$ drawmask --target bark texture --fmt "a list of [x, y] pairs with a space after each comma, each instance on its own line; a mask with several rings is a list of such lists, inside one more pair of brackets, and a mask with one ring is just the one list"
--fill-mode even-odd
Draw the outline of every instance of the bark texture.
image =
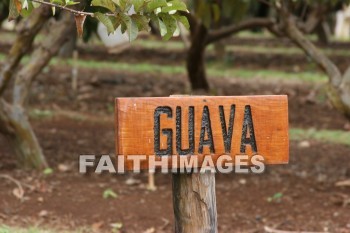
[[208, 34], [206, 27], [200, 23], [195, 24], [190, 26], [194, 29], [191, 32], [191, 45], [188, 51], [187, 58], [187, 69], [192, 89], [195, 90], [202, 90], [209, 91], [209, 84], [207, 80], [206, 74], [205, 63], [205, 58], [206, 38]]
[[42, 6], [37, 9], [25, 20], [21, 21], [17, 31], [17, 36], [15, 41], [6, 59], [6, 62], [2, 66], [0, 72], [0, 97], [6, 89], [8, 83], [17, 67], [18, 67], [20, 61], [25, 54], [29, 51], [32, 46], [35, 37], [49, 19], [51, 15], [50, 9], [46, 6]]
[[329, 79], [329, 83], [327, 88], [327, 92], [328, 96], [332, 103], [334, 107], [345, 115], [350, 119], [350, 66], [344, 74], [342, 74], [338, 67], [323, 53], [305, 36], [297, 26], [296, 19], [292, 16], [288, 10], [288, 5], [291, 3], [287, 0], [283, 0], [281, 6], [276, 8], [281, 20], [280, 30], [298, 46], [309, 56], [313, 59], [316, 64], [328, 75]]
[[209, 30], [196, 18], [190, 13], [185, 14], [190, 24], [191, 40], [191, 44], [187, 54], [187, 63], [186, 61], [187, 70], [192, 89], [195, 90], [200, 90], [209, 91], [209, 84], [207, 80], [205, 65], [205, 50], [208, 45], [212, 43], [217, 42], [232, 35], [241, 31], [255, 28], [260, 27], [271, 28], [274, 24], [273, 20], [266, 18], [256, 18], [245, 20], [237, 24], [234, 24], [230, 26], [219, 29], [213, 30]]
[[[15, 77], [15, 83], [13, 91], [13, 105], [11, 105], [2, 98], [0, 102], [0, 132], [4, 134], [13, 148], [20, 162], [23, 167], [41, 169], [47, 167], [47, 163], [37, 139], [28, 119], [25, 109], [25, 104], [28, 97], [31, 84], [34, 79], [49, 62], [54, 55], [56, 55], [61, 46], [66, 42], [70, 35], [69, 32], [74, 25], [73, 17], [69, 13], [63, 12], [60, 19], [52, 24], [50, 27], [50, 32], [46, 38], [34, 51], [29, 62], [18, 71]], [[25, 46], [19, 46], [23, 49]]]
[[47, 167], [47, 163], [43, 154], [40, 146], [30, 124], [26, 115], [22, 107], [12, 106], [5, 102], [2, 98], [0, 101], [0, 132], [6, 137], [17, 156], [20, 165], [24, 168], [30, 168], [43, 169]]
[[216, 205], [215, 182], [215, 173], [207, 173], [203, 174], [199, 173], [191, 173], [189, 174], [173, 174], [173, 200], [175, 219], [175, 233], [217, 233], [217, 214]]

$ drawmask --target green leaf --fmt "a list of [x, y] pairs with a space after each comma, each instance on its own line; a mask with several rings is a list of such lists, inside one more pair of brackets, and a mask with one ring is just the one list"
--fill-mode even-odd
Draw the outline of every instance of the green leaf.
[[196, 15], [201, 19], [202, 19], [203, 24], [208, 28], [210, 28], [211, 23], [212, 19], [211, 9], [211, 5], [207, 3], [204, 1], [200, 1], [198, 7], [198, 9], [196, 11]]
[[167, 31], [166, 25], [165, 25], [161, 19], [158, 19], [158, 23], [161, 35], [163, 37], [166, 35]]
[[125, 33], [127, 29], [127, 26], [124, 21], [121, 21], [121, 31], [123, 35]]
[[162, 20], [162, 21], [166, 27], [166, 33], [163, 37], [164, 40], [169, 40], [173, 35], [177, 28], [177, 24], [176, 19], [172, 16], [168, 14], [162, 13], [159, 14], [159, 15]]
[[24, 17], [28, 17], [32, 12], [34, 8], [33, 4], [31, 3], [33, 2], [27, 2], [28, 6], [27, 4], [27, 8], [23, 8], [21, 12], [21, 16]]
[[99, 12], [95, 12], [97, 13], [94, 13], [94, 15], [100, 22], [106, 26], [108, 34], [110, 34], [114, 32], [116, 28], [115, 29], [115, 25], [113, 21], [113, 18], [105, 15], [105, 14]]
[[221, 14], [220, 7], [217, 5], [219, 4], [213, 4], [212, 6], [214, 21], [217, 22], [220, 20], [220, 12]]
[[51, 175], [53, 173], [53, 169], [51, 168], [46, 168], [43, 172], [44, 175]]
[[279, 192], [277, 193], [275, 193], [272, 197], [268, 197], [267, 200], [268, 202], [277, 201], [275, 202], [280, 202], [283, 196], [283, 193]]
[[68, 6], [70, 6], [80, 4], [79, 2], [70, 1], [65, 4]]
[[156, 8], [163, 7], [167, 6], [167, 4], [166, 0], [151, 0], [151, 2], [149, 2], [147, 8], [149, 12], [151, 12], [155, 10]]
[[179, 22], [183, 24], [186, 29], [189, 29], [190, 27], [190, 25], [188, 21], [187, 17], [180, 15], [175, 14], [175, 15], [172, 16]]
[[136, 39], [138, 34], [138, 26], [136, 22], [129, 16], [125, 14], [121, 15], [121, 17], [123, 22], [124, 22], [128, 32], [129, 40], [130, 41], [132, 41]]
[[138, 27], [139, 32], [140, 31], [144, 30], [146, 31], [150, 31], [149, 20], [146, 16], [142, 15], [135, 14], [130, 16], [134, 21]]
[[162, 9], [162, 12], [164, 13], [168, 13], [172, 14], [177, 12], [175, 11], [187, 11], [187, 9], [186, 4], [178, 0], [173, 0], [175, 1], [171, 1], [167, 3], [167, 6]]
[[119, 196], [111, 189], [110, 188], [106, 189], [103, 193], [103, 198], [105, 199], [112, 198], [116, 198]]
[[134, 6], [135, 11], [138, 12], [140, 11], [145, 2], [144, 0], [131, 0], [131, 2]]
[[116, 11], [116, 7], [113, 1], [111, 0], [92, 0], [91, 5], [94, 6], [98, 6], [103, 7], [111, 11], [111, 12], [115, 12]]
[[9, 10], [9, 14], [8, 19], [10, 21], [16, 19], [19, 15], [19, 13], [16, 6], [15, 0], [10, 0]]
[[128, 2], [129, 4], [129, 0], [111, 0], [116, 4], [117, 4], [122, 12], [125, 12], [127, 9], [128, 4], [129, 6]]
[[32, 2], [34, 8], [37, 8], [41, 6], [41, 4], [36, 2]]
[[52, 0], [49, 2], [59, 5], [64, 5], [65, 4], [63, 0]]

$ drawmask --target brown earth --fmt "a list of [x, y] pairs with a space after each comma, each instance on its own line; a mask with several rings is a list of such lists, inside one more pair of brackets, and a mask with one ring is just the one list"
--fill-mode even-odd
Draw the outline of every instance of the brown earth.
[[[30, 102], [31, 109], [50, 110], [48, 116], [37, 114], [32, 115], [32, 122], [49, 163], [56, 170], [51, 175], [21, 170], [17, 167], [13, 152], [4, 139], [0, 137], [0, 172], [15, 178], [21, 182], [25, 190], [24, 200], [20, 201], [12, 194], [16, 184], [0, 177], [0, 223], [16, 226], [40, 225], [57, 227], [61, 229], [74, 229], [81, 226], [92, 227], [97, 232], [111, 232], [110, 223], [123, 222], [122, 233], [141, 233], [154, 227], [156, 232], [173, 232], [173, 221], [171, 183], [171, 175], [156, 174], [157, 191], [153, 192], [146, 189], [147, 174], [131, 175], [90, 174], [82, 175], [78, 173], [78, 156], [82, 154], [108, 154], [114, 157], [113, 101], [115, 97], [128, 96], [165, 96], [188, 93], [188, 86], [185, 75], [174, 77], [157, 73], [133, 74], [127, 72], [79, 70], [79, 90], [75, 94], [70, 88], [70, 70], [64, 67], [49, 67], [33, 84]], [[350, 179], [350, 147], [310, 140], [310, 146], [305, 147], [297, 141], [292, 141], [290, 151], [290, 165], [269, 166], [266, 173], [262, 175], [229, 175], [217, 174], [216, 179], [216, 186], [219, 232], [263, 232], [264, 226], [287, 230], [320, 231], [350, 233], [350, 190], [348, 186], [336, 187], [335, 182]], [[242, 81], [233, 77], [229, 79], [212, 77], [210, 81], [213, 87], [213, 93], [219, 95], [287, 94], [289, 98], [290, 122], [291, 127], [345, 130], [348, 121], [333, 109], [326, 100], [322, 85], [285, 81], [262, 81], [258, 80]], [[112, 188], [119, 196], [115, 199], [103, 199], [102, 194], [107, 188]], [[132, 176], [141, 183], [134, 185], [127, 185], [125, 181]], [[168, 56], [158, 54], [155, 63], [164, 59], [166, 64], [174, 64], [166, 60]], [[146, 55], [141, 53], [134, 61], [141, 61]], [[61, 171], [63, 165], [69, 169], [65, 172]], [[87, 60], [97, 55], [86, 55]], [[130, 60], [126, 55], [122, 61]], [[257, 64], [262, 60], [253, 60]]]

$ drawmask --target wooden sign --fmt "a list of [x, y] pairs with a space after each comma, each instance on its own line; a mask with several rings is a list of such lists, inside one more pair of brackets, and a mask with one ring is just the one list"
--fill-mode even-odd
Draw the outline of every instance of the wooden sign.
[[152, 156], [157, 160], [174, 157], [191, 157], [196, 156], [202, 161], [206, 156], [210, 156], [216, 162], [221, 155], [229, 155], [233, 158], [238, 155], [245, 155], [252, 156], [258, 154], [264, 157], [264, 164], [283, 164], [288, 163], [289, 153], [288, 122], [288, 103], [287, 96], [227, 96], [223, 97], [201, 96], [188, 96], [182, 97], [140, 98], [116, 98], [115, 124], [116, 128], [116, 145], [117, 155], [124, 157], [126, 169], [131, 170], [133, 166], [133, 160], [129, 160], [129, 156], [143, 155], [147, 158], [141, 161], [141, 169], [147, 169], [149, 164], [148, 158]]

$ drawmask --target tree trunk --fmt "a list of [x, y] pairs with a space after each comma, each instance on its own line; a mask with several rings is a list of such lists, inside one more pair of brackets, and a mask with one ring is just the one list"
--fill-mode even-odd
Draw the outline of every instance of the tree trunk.
[[29, 94], [30, 87], [33, 80], [57, 53], [61, 46], [66, 42], [70, 35], [69, 32], [75, 26], [72, 15], [66, 12], [63, 12], [59, 20], [51, 25], [49, 34], [39, 47], [35, 49], [28, 64], [27, 64], [17, 73], [13, 93], [13, 106], [9, 106], [2, 98], [0, 106], [0, 131], [5, 135], [14, 149], [22, 165], [28, 168], [32, 168], [41, 169], [47, 167], [47, 163], [43, 154], [40, 146], [28, 120], [24, 107]]
[[23, 105], [27, 99], [32, 81], [50, 61], [52, 57], [56, 55], [61, 47], [68, 41], [71, 36], [69, 32], [75, 27], [74, 20], [73, 16], [69, 12], [64, 12], [61, 14], [61, 18], [50, 26], [50, 30], [46, 38], [35, 50], [32, 54], [29, 63], [20, 70], [16, 76], [13, 94], [13, 101], [15, 105]]
[[321, 21], [315, 29], [318, 38], [318, 42], [322, 44], [327, 45], [329, 44], [331, 35], [330, 33], [329, 24], [328, 26], [327, 22], [323, 21], [322, 23]]
[[49, 8], [45, 6], [42, 6], [34, 11], [26, 20], [22, 20], [18, 28], [17, 32], [17, 36], [15, 41], [6, 59], [6, 62], [2, 65], [0, 73], [0, 96], [2, 95], [6, 88], [9, 81], [22, 58], [29, 50], [32, 47], [33, 41], [35, 37], [47, 21], [51, 16], [51, 13]]
[[72, 58], [73, 56], [74, 51], [76, 50], [77, 44], [77, 38], [78, 40], [77, 32], [76, 28], [72, 28], [72, 31], [68, 34], [70, 34], [69, 40], [60, 48], [58, 55], [61, 58]]
[[206, 46], [210, 44], [218, 41], [234, 34], [241, 31], [258, 27], [262, 27], [269, 28], [274, 25], [274, 21], [270, 19], [262, 18], [255, 18], [243, 21], [237, 24], [235, 24], [219, 29], [210, 31], [190, 13], [184, 13], [188, 20], [190, 24], [191, 40], [191, 45], [188, 51], [187, 55], [187, 59], [186, 63], [189, 79], [193, 90], [202, 90], [207, 91], [209, 90], [209, 86], [206, 75], [205, 64], [205, 52]]
[[14, 150], [17, 156], [20, 166], [24, 168], [33, 168], [42, 170], [47, 167], [47, 163], [43, 154], [40, 146], [37, 140], [26, 115], [23, 108], [16, 106], [16, 109], [8, 104], [2, 99], [0, 101], [0, 132], [3, 133], [8, 140], [11, 146]]
[[206, 75], [205, 64], [205, 57], [206, 39], [208, 34], [207, 30], [203, 24], [197, 24], [195, 29], [191, 29], [191, 45], [188, 51], [187, 60], [187, 70], [191, 85], [193, 90], [202, 90], [207, 91], [209, 90], [209, 86]]
[[350, 67], [349, 67], [343, 76], [342, 83], [338, 86], [333, 85], [332, 83], [328, 83], [327, 90], [327, 94], [333, 105], [336, 109], [344, 114], [349, 120], [350, 118]]
[[7, 19], [9, 12], [9, 5], [5, 0], [4, 2], [0, 4], [0, 27], [1, 29], [1, 25], [5, 19]]
[[285, 35], [290, 39], [318, 64], [321, 69], [328, 75], [329, 81], [327, 90], [327, 94], [334, 107], [341, 112], [350, 119], [350, 66], [347, 70], [343, 76], [338, 67], [323, 53], [303, 34], [297, 26], [295, 20], [291, 15], [288, 10], [288, 0], [284, 0], [281, 8], [277, 8], [280, 15], [281, 21], [280, 30], [285, 32]]

